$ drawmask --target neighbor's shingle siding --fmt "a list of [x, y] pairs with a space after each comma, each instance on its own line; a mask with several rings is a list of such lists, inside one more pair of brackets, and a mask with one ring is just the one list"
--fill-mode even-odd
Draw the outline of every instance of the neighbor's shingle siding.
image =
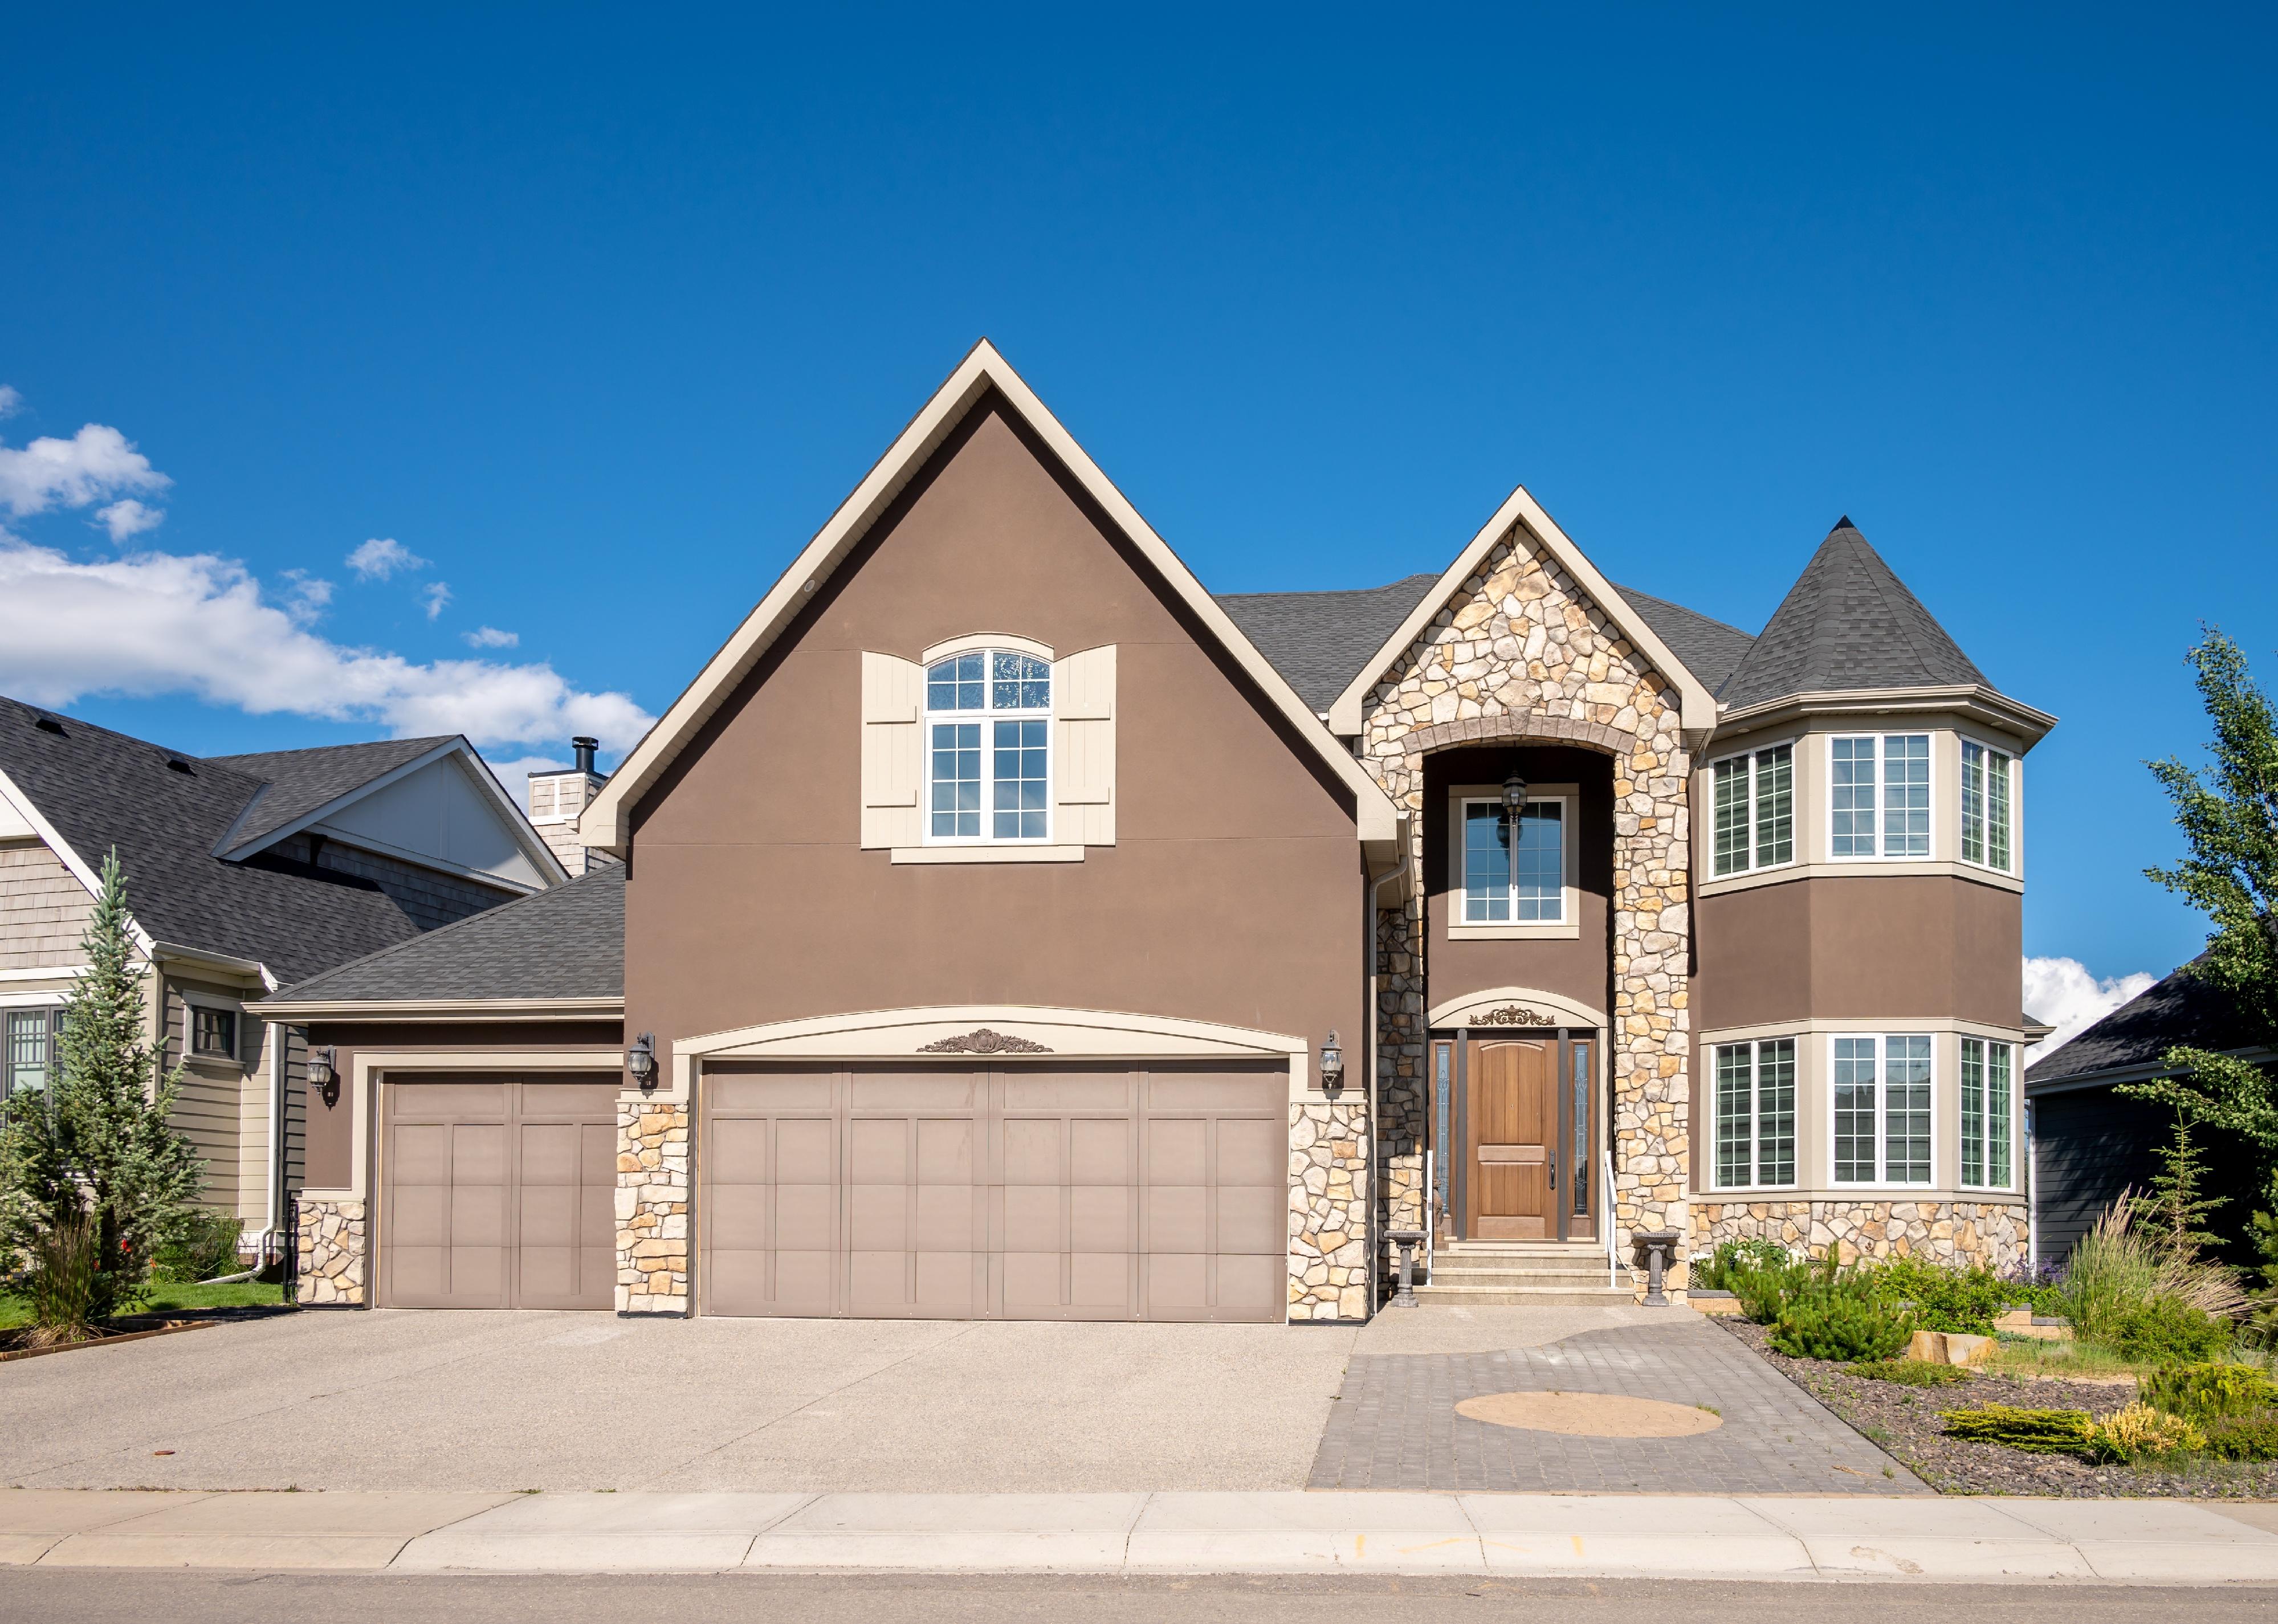
[[93, 908], [93, 898], [69, 869], [42, 842], [29, 842], [0, 846], [0, 969], [28, 969], [74, 965], [83, 962], [80, 942]]
[[[369, 881], [389, 896], [420, 929], [432, 930], [526, 894], [517, 889], [472, 881], [327, 838], [317, 852], [315, 867]], [[308, 863], [312, 842], [305, 833], [279, 842], [272, 850], [291, 862]]]

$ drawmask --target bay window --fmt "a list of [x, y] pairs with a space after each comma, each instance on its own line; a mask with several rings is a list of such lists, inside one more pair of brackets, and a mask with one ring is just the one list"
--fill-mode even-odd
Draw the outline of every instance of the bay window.
[[1962, 860], [2007, 873], [2012, 866], [2012, 818], [2014, 760], [2009, 755], [1966, 739], [1961, 743], [1961, 839]]
[[1969, 1186], [2005, 1189], [2012, 1183], [2012, 1126], [2014, 1116], [2014, 1047], [2007, 1043], [1965, 1037], [1961, 1042], [1961, 1184]]
[[1716, 1046], [1714, 1052], [1716, 1154], [1716, 1182], [1719, 1190], [1795, 1184], [1797, 1046], [1793, 1037]]
[[1749, 753], [1731, 757], [1712, 765], [1713, 830], [1712, 874], [1718, 877], [1789, 863], [1794, 859], [1793, 746], [1785, 743]]
[[1930, 760], [1929, 735], [1835, 736], [1831, 739], [1831, 855], [1836, 858], [1928, 858], [1930, 854]]
[[1836, 1184], [1927, 1185], [1932, 1180], [1932, 1038], [1926, 1033], [1834, 1037], [1832, 1041], [1832, 1128], [1833, 1179]]

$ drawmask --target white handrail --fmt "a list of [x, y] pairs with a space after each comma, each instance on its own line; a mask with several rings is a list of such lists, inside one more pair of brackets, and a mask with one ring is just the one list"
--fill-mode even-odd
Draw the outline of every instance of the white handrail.
[[1602, 1150], [1601, 1157], [1601, 1202], [1605, 1214], [1606, 1250], [1609, 1268], [1609, 1290], [1617, 1288], [1617, 1269], [1616, 1218], [1610, 1155], [1609, 1150]]

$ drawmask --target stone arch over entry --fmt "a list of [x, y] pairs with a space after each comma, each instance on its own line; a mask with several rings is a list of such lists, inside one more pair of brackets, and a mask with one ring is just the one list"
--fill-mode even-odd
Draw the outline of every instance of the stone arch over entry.
[[1418, 755], [1481, 744], [1565, 744], [1594, 750], [1617, 757], [1633, 752], [1638, 743], [1634, 733], [1625, 734], [1608, 724], [1559, 717], [1504, 713], [1420, 728], [1405, 735], [1403, 742], [1409, 754]]

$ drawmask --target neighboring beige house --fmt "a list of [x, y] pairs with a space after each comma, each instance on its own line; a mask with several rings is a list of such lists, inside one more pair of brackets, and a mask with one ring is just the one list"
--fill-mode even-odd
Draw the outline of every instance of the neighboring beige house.
[[1363, 591], [1213, 596], [986, 342], [968, 355], [606, 782], [573, 770], [549, 806], [621, 864], [287, 987], [264, 1006], [324, 1045], [340, 1089], [310, 1117], [302, 1243], [308, 1300], [400, 1308], [584, 1308], [630, 1314], [1253, 1321], [1361, 1319], [1384, 1298], [1395, 1234], [1429, 1236], [1431, 1290], [1449, 1301], [1627, 1300], [1647, 1244], [1689, 1248], [1747, 1235], [1820, 1251], [2016, 1262], [2027, 1239], [2019, 1116], [2025, 758], [2055, 720], [1999, 691], [1846, 520], [1828, 533], [1760, 636], [1616, 584], [1522, 488], [1440, 569]]
[[283, 1222], [286, 1199], [302, 1180], [305, 1046], [295, 1031], [267, 1022], [246, 1006], [278, 987], [566, 880], [564, 866], [462, 736], [417, 739], [203, 759], [13, 701], [0, 700], [0, 1102], [42, 1086], [52, 1065], [63, 1000], [81, 966], [81, 944], [105, 854], [115, 847], [126, 871], [136, 942], [149, 968], [150, 1041], [186, 1071], [175, 1120], [207, 1160], [206, 1202], [241, 1219], [249, 1249], [257, 1252]]

